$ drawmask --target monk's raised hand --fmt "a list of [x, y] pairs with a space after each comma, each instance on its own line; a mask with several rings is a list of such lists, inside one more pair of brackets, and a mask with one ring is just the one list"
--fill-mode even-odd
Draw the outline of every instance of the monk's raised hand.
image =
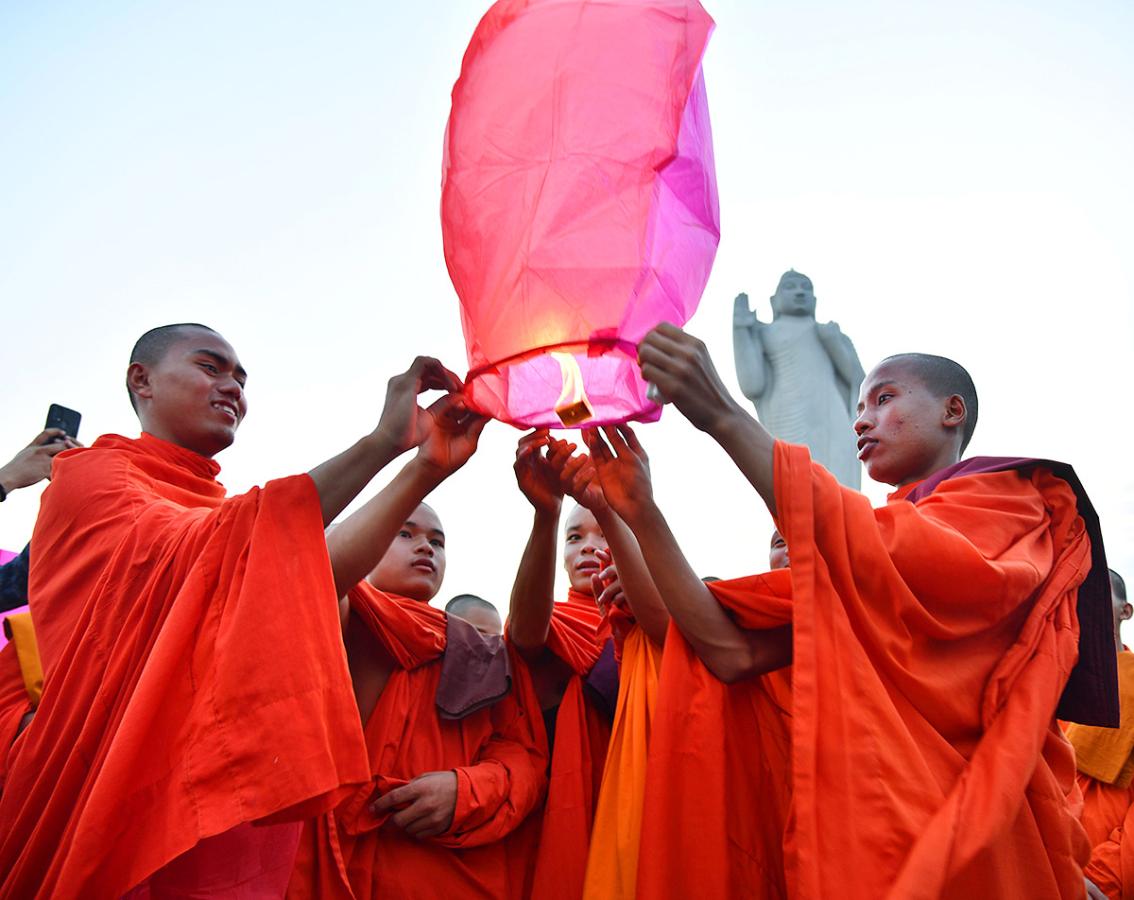
[[590, 457], [605, 499], [614, 512], [629, 523], [644, 509], [652, 503], [652, 485], [647, 454], [629, 425], [603, 426], [601, 433], [596, 427], [583, 430], [583, 438], [590, 451]]
[[457, 775], [454, 771], [427, 772], [406, 784], [386, 793], [371, 804], [371, 812], [377, 816], [394, 810], [388, 821], [414, 838], [426, 838], [443, 834], [451, 827], [457, 799]]
[[603, 567], [600, 572], [591, 576], [592, 590], [599, 608], [605, 615], [611, 608], [623, 606], [626, 602], [617, 568], [609, 551], [597, 550], [596, 555]]
[[460, 392], [463, 388], [462, 380], [433, 357], [418, 356], [406, 372], [389, 379], [385, 403], [377, 430], [398, 454], [421, 444], [429, 432], [430, 424], [426, 417], [426, 411], [417, 404], [417, 396], [427, 390], [442, 390], [452, 393]]
[[469, 408], [466, 400], [462, 395], [451, 393], [441, 397], [420, 414], [418, 426], [424, 433], [418, 448], [417, 460], [430, 467], [444, 479], [464, 465], [476, 451], [480, 435], [489, 419]]
[[522, 437], [518, 443], [514, 471], [520, 490], [537, 511], [559, 513], [564, 493], [557, 475], [550, 464], [546, 452], [556, 453], [555, 445], [563, 443], [551, 438], [547, 429], [537, 429]]
[[582, 453], [563, 458], [556, 458], [552, 462], [564, 491], [580, 505], [594, 513], [598, 513], [607, 508], [608, 504], [604, 495], [594, 467], [588, 455]]
[[704, 343], [671, 324], [662, 323], [649, 332], [638, 347], [638, 360], [644, 379], [656, 386], [665, 402], [672, 402], [695, 427], [712, 434], [740, 409], [719, 377]]

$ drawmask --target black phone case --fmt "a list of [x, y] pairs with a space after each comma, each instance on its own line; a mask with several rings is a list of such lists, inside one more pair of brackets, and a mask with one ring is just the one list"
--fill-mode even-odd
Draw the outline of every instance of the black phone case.
[[79, 412], [57, 404], [51, 404], [48, 413], [45, 428], [61, 428], [70, 438], [77, 438], [81, 416]]

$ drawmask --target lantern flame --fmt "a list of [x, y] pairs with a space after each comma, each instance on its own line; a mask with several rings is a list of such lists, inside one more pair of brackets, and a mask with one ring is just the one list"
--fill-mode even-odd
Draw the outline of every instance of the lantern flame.
[[552, 351], [551, 355], [559, 365], [561, 370], [563, 387], [555, 408], [556, 413], [565, 427], [573, 427], [593, 418], [593, 410], [585, 392], [582, 373], [577, 361], [572, 354]]

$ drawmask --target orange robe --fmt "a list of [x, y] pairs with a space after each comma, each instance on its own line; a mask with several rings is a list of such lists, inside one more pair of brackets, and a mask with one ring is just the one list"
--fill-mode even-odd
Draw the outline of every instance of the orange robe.
[[[402, 900], [413, 898], [521, 898], [529, 865], [530, 843], [516, 830], [543, 798], [546, 782], [547, 750], [543, 740], [538, 701], [526, 667], [513, 656], [511, 691], [503, 697], [456, 720], [440, 717], [435, 703], [446, 645], [446, 614], [425, 603], [386, 594], [363, 582], [350, 592], [351, 606], [397, 662], [365, 727], [372, 782], [355, 791], [340, 807], [306, 826], [288, 896], [292, 898]], [[454, 770], [458, 777], [457, 800], [452, 825], [443, 835], [416, 840], [370, 812], [369, 804], [375, 797], [428, 772]]]
[[616, 708], [592, 830], [584, 887], [584, 900], [635, 900], [636, 882], [646, 773], [652, 722], [658, 700], [658, 678], [663, 650], [651, 641], [625, 610], [615, 609], [609, 614], [612, 620], [620, 614], [626, 619], [625, 631], [612, 621], [618, 651], [619, 687]]
[[546, 649], [567, 665], [572, 672], [556, 716], [547, 800], [542, 812], [532, 894], [533, 900], [581, 900], [592, 827], [611, 731], [610, 715], [596, 703], [585, 683], [611, 639], [610, 622], [600, 614], [592, 595], [570, 589], [567, 602], [554, 604]]
[[0, 651], [0, 796], [2, 796], [7, 773], [9, 754], [16, 739], [20, 723], [24, 716], [32, 707], [19, 661], [15, 644], [7, 643]]
[[[916, 504], [903, 500], [914, 486], [898, 491], [884, 508], [873, 510], [864, 496], [842, 487], [801, 448], [779, 443], [775, 451], [775, 487], [779, 529], [791, 547], [790, 604], [764, 580], [755, 581], [747, 605], [769, 624], [793, 623], [791, 714], [791, 809], [784, 865], [788, 895], [805, 898], [1083, 897], [1082, 865], [1090, 849], [1068, 799], [1075, 793], [1073, 753], [1053, 719], [1079, 651], [1078, 589], [1092, 568], [1092, 547], [1071, 486], [1044, 468], [953, 476]], [[738, 776], [728, 752], [702, 754], [694, 777], [676, 767], [682, 734], [694, 743], [721, 739], [703, 733], [698, 713], [664, 722], [659, 708], [648, 777], [638, 894], [644, 898], [687, 896], [683, 872], [707, 853], [724, 872], [749, 872], [741, 881], [718, 877], [697, 886], [699, 897], [776, 896], [758, 881], [762, 868], [777, 878], [758, 822], [766, 797], [727, 790]], [[725, 845], [707, 846], [695, 823], [714, 812], [724, 820]], [[671, 660], [668, 646], [662, 676], [663, 705], [673, 681], [696, 668]], [[765, 765], [764, 741], [754, 741], [752, 766]], [[653, 765], [664, 745], [670, 747], [670, 764]], [[682, 731], [660, 740], [663, 723]]]
[[[1092, 846], [1091, 859], [1084, 872], [1102, 891], [1115, 900], [1134, 897], [1134, 653], [1124, 650], [1118, 657], [1119, 684], [1121, 701], [1121, 723], [1118, 730], [1069, 724], [1064, 729], [1076, 752], [1079, 786], [1083, 794], [1083, 809], [1081, 820]], [[1125, 841], [1126, 827], [1131, 828], [1131, 841]]]
[[[647, 767], [639, 869], [639, 897], [744, 898], [748, 900], [780, 900], [786, 896], [783, 849], [790, 808], [791, 695], [790, 667], [728, 686], [707, 670], [671, 619], [663, 657]], [[764, 574], [707, 585], [743, 628], [762, 629], [783, 625], [791, 616], [791, 572], [784, 568]]]
[[241, 496], [225, 499], [215, 462], [146, 434], [136, 441], [110, 435], [57, 457], [33, 536], [29, 590], [46, 680], [35, 718], [13, 747], [0, 812], [0, 898], [118, 897], [201, 842], [273, 814], [306, 818], [338, 801], [341, 786], [366, 780], [365, 752], [345, 656], [317, 491], [307, 475], [272, 481]]

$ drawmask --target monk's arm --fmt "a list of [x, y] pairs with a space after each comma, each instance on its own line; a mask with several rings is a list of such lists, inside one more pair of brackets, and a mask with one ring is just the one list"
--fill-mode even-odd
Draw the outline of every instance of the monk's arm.
[[595, 517], [609, 545], [626, 599], [637, 623], [646, 635], [658, 646], [663, 646], [670, 617], [660, 593], [651, 575], [637, 541], [629, 527], [607, 505], [594, 511]]
[[678, 628], [707, 668], [722, 682], [731, 683], [766, 673], [790, 664], [792, 660], [792, 642], [790, 626], [766, 630], [750, 630], [739, 628], [690, 566], [659, 508], [651, 501], [642, 505], [641, 511], [630, 524], [655, 582], [667, 586], [662, 598]]
[[350, 448], [316, 467], [309, 472], [319, 494], [324, 526], [328, 525], [361, 492], [374, 476], [400, 453], [391, 440], [379, 431], [375, 431], [358, 441]]
[[774, 518], [776, 514], [774, 483], [774, 439], [762, 425], [739, 406], [724, 386], [703, 343], [670, 324], [662, 323], [650, 332], [639, 346], [639, 361], [644, 378], [658, 386], [666, 400], [672, 402], [694, 426], [707, 433], [718, 442], [757, 491]]
[[520, 561], [511, 595], [507, 632], [516, 648], [529, 657], [540, 652], [546, 644], [554, 602], [554, 588], [559, 508], [536, 507], [532, 529]]
[[327, 543], [338, 597], [342, 597], [365, 577], [381, 559], [403, 525], [419, 504], [444, 478], [444, 474], [418, 457], [409, 462], [393, 480], [362, 507], [328, 532]]

